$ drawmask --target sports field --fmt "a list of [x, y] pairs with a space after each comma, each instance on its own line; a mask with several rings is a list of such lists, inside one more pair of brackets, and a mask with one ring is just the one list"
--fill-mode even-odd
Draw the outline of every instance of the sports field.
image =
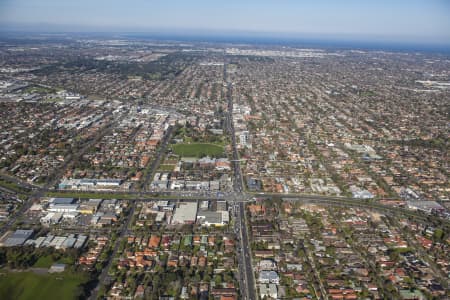
[[37, 299], [44, 299], [49, 300], [53, 299], [57, 300], [64, 299], [75, 299], [78, 286], [86, 282], [86, 278], [82, 275], [68, 274], [64, 273], [56, 274], [36, 274], [32, 272], [1, 272], [0, 279], [0, 299], [28, 299], [32, 300]]
[[215, 157], [223, 154], [224, 150], [223, 146], [213, 144], [201, 143], [194, 143], [188, 144], [182, 143], [184, 144], [176, 144], [172, 146], [173, 152], [178, 155], [185, 157], [197, 157], [199, 158], [205, 156], [211, 156]]

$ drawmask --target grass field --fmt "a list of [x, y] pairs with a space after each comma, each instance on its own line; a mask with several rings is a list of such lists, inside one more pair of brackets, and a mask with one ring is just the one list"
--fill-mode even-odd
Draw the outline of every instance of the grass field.
[[33, 266], [33, 267], [38, 268], [48, 268], [55, 263], [73, 264], [74, 262], [72, 258], [68, 257], [63, 257], [57, 260], [58, 261], [53, 260], [52, 256], [50, 255], [46, 256], [41, 256], [36, 262]]
[[172, 146], [173, 152], [178, 155], [185, 157], [193, 157], [214, 156], [219, 156], [223, 154], [224, 148], [220, 146], [213, 144], [198, 143], [186, 144], [176, 144]]
[[57, 300], [62, 299], [73, 299], [76, 293], [77, 287], [85, 282], [86, 278], [82, 275], [66, 274], [48, 274], [42, 275], [29, 272], [20, 272], [16, 273], [6, 273], [0, 275], [0, 299], [15, 299], [19, 300], [32, 299], [45, 299], [49, 300], [53, 299]]
[[165, 164], [161, 165], [158, 167], [158, 171], [164, 171], [162, 172], [173, 171], [175, 166], [176, 165], [163, 165]]
[[51, 256], [43, 256], [39, 258], [33, 266], [33, 267], [38, 268], [49, 268], [54, 262]]
[[57, 90], [51, 88], [47, 88], [42, 86], [30, 86], [23, 90], [25, 91], [22, 92], [29, 93], [53, 93]]

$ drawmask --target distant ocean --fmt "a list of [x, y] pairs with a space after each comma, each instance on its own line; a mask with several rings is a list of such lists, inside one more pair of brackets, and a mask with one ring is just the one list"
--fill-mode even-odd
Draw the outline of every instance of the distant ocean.
[[140, 33], [125, 33], [119, 35], [124, 37], [138, 39], [149, 40], [167, 40], [187, 42], [203, 42], [218, 43], [241, 44], [275, 46], [282, 46], [308, 48], [337, 49], [344, 50], [372, 50], [402, 52], [434, 52], [450, 54], [450, 44], [446, 45], [426, 44], [399, 42], [346, 40], [334, 39], [295, 38], [258, 36], [253, 36], [247, 35], [243, 36], [223, 35], [216, 35], [218, 36], [208, 35], [178, 34], [160, 34], [154, 33], [150, 34]]
[[422, 52], [441, 53], [446, 55], [450, 55], [450, 41], [446, 41], [440, 44], [423, 43], [417, 42], [412, 43], [396, 41], [383, 41], [380, 39], [371, 41], [367, 38], [355, 39], [332, 37], [290, 37], [285, 34], [281, 34], [277, 36], [273, 34], [255, 33], [254, 34], [246, 32], [236, 34], [220, 32], [216, 34], [210, 33], [180, 32], [169, 32], [165, 31], [144, 33], [144, 32], [61, 32], [9, 32], [0, 30], [0, 40], [15, 39], [21, 39], [26, 40], [31, 37], [39, 37], [42, 43], [47, 39], [62, 41], [66, 38], [75, 36], [80, 37], [105, 38], [119, 38], [135, 40], [176, 41], [182, 42], [201, 43], [240, 44], [245, 44], [255, 46], [282, 46], [302, 48], [315, 48], [341, 50], [363, 50], [367, 51], [372, 50], [396, 52]]

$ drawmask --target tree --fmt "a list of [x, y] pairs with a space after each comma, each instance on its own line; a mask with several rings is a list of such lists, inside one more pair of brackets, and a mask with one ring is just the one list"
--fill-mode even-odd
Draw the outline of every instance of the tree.
[[214, 278], [214, 281], [217, 286], [220, 286], [222, 283], [223, 282], [222, 277], [219, 273], [218, 276], [217, 274]]

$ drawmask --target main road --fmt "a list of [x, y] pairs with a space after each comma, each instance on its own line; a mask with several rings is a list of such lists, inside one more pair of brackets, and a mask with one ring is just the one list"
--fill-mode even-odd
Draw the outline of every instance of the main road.
[[[236, 216], [235, 221], [235, 231], [238, 237], [239, 242], [238, 257], [238, 268], [240, 276], [240, 286], [242, 299], [247, 299], [252, 300], [257, 298], [255, 281], [252, 262], [252, 257], [247, 225], [246, 221], [245, 202], [253, 196], [260, 196], [244, 192], [242, 175], [239, 162], [239, 156], [236, 143], [236, 136], [233, 121], [233, 84], [228, 78], [226, 61], [225, 61], [223, 76], [224, 84], [227, 89], [226, 95], [228, 112], [227, 113], [225, 126], [230, 136], [232, 144], [232, 159], [234, 175], [233, 188], [234, 186], [234, 197], [232, 197]], [[362, 200], [343, 197], [318, 196], [314, 195], [276, 194], [262, 194], [263, 197], [283, 197], [294, 201], [298, 201], [320, 203], [327, 205], [354, 206], [369, 209], [374, 209], [389, 212], [401, 213], [407, 216], [424, 221], [429, 221], [426, 215], [421, 213], [401, 208], [387, 206], [379, 203], [369, 202]], [[449, 226], [450, 222], [448, 220], [440, 219], [443, 224]], [[323, 286], [320, 286], [322, 295], [326, 295]]]
[[226, 128], [230, 135], [232, 146], [232, 159], [234, 175], [233, 186], [234, 190], [234, 194], [232, 198], [231, 197], [236, 216], [235, 221], [235, 232], [238, 237], [239, 244], [238, 255], [238, 264], [241, 298], [245, 300], [252, 300], [257, 299], [257, 295], [253, 269], [250, 242], [248, 235], [248, 231], [245, 214], [245, 203], [241, 200], [245, 200], [245, 195], [243, 192], [242, 176], [239, 161], [239, 156], [236, 143], [236, 138], [232, 116], [233, 110], [233, 97], [232, 99], [233, 88], [232, 83], [228, 81], [227, 75], [226, 62], [224, 65], [224, 84], [226, 84], [227, 90], [226, 96], [228, 109], [227, 116]]
[[146, 191], [150, 190], [150, 182], [155, 172], [159, 166], [162, 159], [166, 151], [167, 147], [168, 144], [172, 136], [173, 130], [173, 126], [169, 126], [169, 127], [166, 132], [160, 145], [157, 150], [156, 155], [151, 164], [146, 170], [146, 174], [145, 174], [143, 183], [142, 184], [141, 189]]

